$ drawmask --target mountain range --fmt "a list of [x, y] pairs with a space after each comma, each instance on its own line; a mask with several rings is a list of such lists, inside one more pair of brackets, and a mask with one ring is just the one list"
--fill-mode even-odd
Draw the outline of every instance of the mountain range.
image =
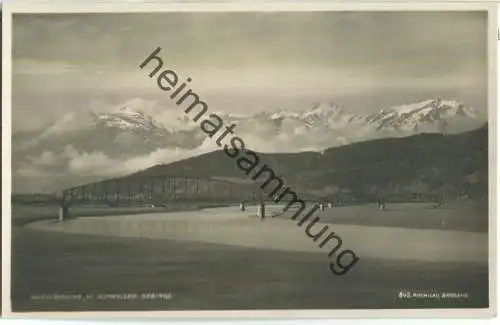
[[[47, 179], [44, 188], [51, 188], [55, 179], [60, 186], [73, 185], [77, 181], [98, 179], [123, 175], [161, 163], [167, 163], [211, 152], [218, 149], [214, 141], [201, 131], [198, 123], [194, 123], [181, 109], [167, 118], [158, 118], [142, 111], [138, 108], [123, 107], [109, 112], [71, 112], [41, 130], [26, 132], [15, 132], [12, 137], [12, 150], [14, 185], [33, 184], [38, 180]], [[374, 114], [354, 114], [333, 103], [321, 103], [300, 111], [291, 111], [280, 109], [245, 115], [218, 113], [226, 124], [236, 123], [235, 134], [244, 139], [247, 146], [259, 152], [276, 153], [296, 153], [306, 151], [320, 152], [330, 148], [373, 139], [405, 137], [422, 133], [437, 133], [456, 134], [477, 128], [486, 122], [474, 109], [458, 101], [437, 98], [383, 109]]]

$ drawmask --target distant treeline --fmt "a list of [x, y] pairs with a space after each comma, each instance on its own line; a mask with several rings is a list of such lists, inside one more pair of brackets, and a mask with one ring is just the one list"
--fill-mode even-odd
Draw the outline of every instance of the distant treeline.
[[58, 200], [57, 196], [53, 194], [37, 193], [21, 193], [23, 194], [16, 193], [18, 194], [14, 193], [11, 195], [11, 199], [12, 203], [17, 203], [34, 204], [38, 203], [43, 204], [55, 204], [59, 201]]

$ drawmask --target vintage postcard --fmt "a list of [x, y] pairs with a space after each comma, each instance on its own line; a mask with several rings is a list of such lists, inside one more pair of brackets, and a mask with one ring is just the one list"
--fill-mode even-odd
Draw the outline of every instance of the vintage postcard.
[[221, 317], [448, 316], [487, 316], [495, 313], [495, 153], [493, 139], [496, 133], [496, 9], [486, 4], [308, 4], [269, 3], [265, 5], [199, 4], [148, 5], [126, 4], [54, 6], [21, 6], [11, 2], [3, 5], [3, 115], [4, 149], [2, 226], [3, 232], [3, 309], [8, 315], [77, 316], [87, 315], [131, 315], [173, 317]]

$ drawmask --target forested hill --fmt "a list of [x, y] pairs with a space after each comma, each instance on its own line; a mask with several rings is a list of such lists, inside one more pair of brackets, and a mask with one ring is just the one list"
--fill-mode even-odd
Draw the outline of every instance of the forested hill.
[[[389, 138], [367, 141], [329, 149], [323, 153], [307, 152], [285, 154], [259, 153], [260, 163], [272, 167], [275, 172], [298, 190], [324, 195], [341, 192], [358, 193], [421, 193], [462, 193], [471, 196], [485, 196], [488, 191], [488, 128], [486, 124], [481, 128], [457, 135], [421, 134], [403, 138]], [[165, 165], [157, 165], [134, 174], [148, 176], [184, 175], [233, 179], [241, 179], [246, 177], [245, 173], [237, 167], [235, 159], [230, 159], [222, 150]]]

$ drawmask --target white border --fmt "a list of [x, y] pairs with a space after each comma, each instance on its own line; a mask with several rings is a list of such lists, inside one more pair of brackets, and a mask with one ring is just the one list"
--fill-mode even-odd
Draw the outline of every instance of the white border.
[[[405, 317], [490, 317], [496, 314], [496, 226], [496, 206], [497, 188], [496, 157], [497, 83], [496, 65], [497, 59], [497, 12], [493, 3], [445, 3], [425, 2], [417, 3], [383, 2], [332, 3], [318, 2], [299, 3], [281, 2], [251, 3], [247, 2], [233, 3], [218, 2], [209, 4], [192, 3], [124, 2], [76, 3], [70, 4], [57, 1], [46, 2], [38, 1], [24, 1], [3, 3], [2, 62], [3, 79], [2, 86], [2, 245], [2, 309], [4, 315], [19, 318], [77, 318], [102, 316], [109, 317], [138, 317], [179, 319], [256, 319], [324, 318]], [[10, 245], [11, 225], [10, 220], [11, 154], [10, 150], [11, 130], [11, 43], [12, 13], [66, 13], [167, 12], [181, 12], [196, 11], [213, 12], [232, 11], [236, 12], [251, 11], [325, 11], [327, 10], [374, 11], [429, 10], [489, 10], [488, 72], [489, 76], [488, 107], [490, 168], [489, 172], [490, 204], [489, 234], [490, 252], [489, 274], [490, 280], [490, 309], [408, 309], [386, 310], [281, 310], [217, 311], [106, 312], [50, 312], [12, 313], [10, 303]]]
[[288, 1], [241, 1], [237, 2], [215, 1], [198, 2], [190, 1], [163, 1], [132, 1], [102, 0], [97, 2], [87, 1], [52, 1], [48, 0], [32, 1], [25, 0], [21, 1], [12, 0], [3, 4], [5, 12], [26, 13], [101, 13], [107, 12], [111, 13], [140, 12], [194, 12], [198, 11], [209, 12], [219, 12], [232, 11], [237, 12], [260, 11], [341, 11], [345, 10], [354, 11], [387, 11], [420, 10], [424, 11], [439, 10], [445, 11], [450, 10], [459, 11], [496, 9], [494, 1], [484, 1], [466, 2], [466, 0], [437, 2], [427, 1], [410, 2], [402, 1], [358, 1], [350, 3], [346, 0], [338, 2], [328, 1], [316, 1], [312, 0], [300, 2]]

